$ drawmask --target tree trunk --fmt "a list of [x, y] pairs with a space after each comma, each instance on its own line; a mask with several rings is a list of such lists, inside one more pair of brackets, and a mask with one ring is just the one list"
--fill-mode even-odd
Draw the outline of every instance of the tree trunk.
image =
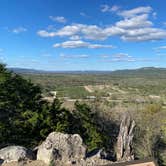
[[135, 127], [135, 123], [134, 119], [133, 122], [128, 114], [125, 114], [122, 120], [120, 127], [120, 129], [117, 141], [117, 150], [116, 154], [118, 162], [119, 161], [129, 161], [134, 159], [134, 156], [132, 152], [132, 144], [134, 135], [133, 131]]

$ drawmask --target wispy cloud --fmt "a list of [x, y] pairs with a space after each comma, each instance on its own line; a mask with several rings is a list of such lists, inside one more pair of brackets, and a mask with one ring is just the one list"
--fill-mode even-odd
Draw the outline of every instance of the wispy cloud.
[[55, 21], [61, 23], [66, 23], [68, 21], [62, 16], [49, 16], [49, 18], [53, 21]]
[[159, 50], [166, 49], [166, 45], [162, 46], [160, 46], [153, 49]]
[[71, 41], [67, 41], [62, 43], [57, 43], [53, 45], [53, 47], [58, 48], [58, 47], [67, 48], [89, 48], [93, 49], [102, 48], [113, 48], [113, 46], [111, 45], [94, 44], [88, 43], [90, 42], [85, 42], [81, 40], [75, 40]]
[[84, 12], [80, 12], [80, 14], [81, 16], [89, 18], [89, 17], [91, 17]]
[[60, 57], [67, 59], [73, 59], [71, 58], [77, 59], [77, 58], [79, 59], [82, 58], [80, 59], [84, 58], [82, 59], [87, 58], [90, 56], [86, 54], [79, 54], [69, 55], [62, 53], [61, 52]]
[[119, 10], [120, 8], [121, 7], [116, 5], [110, 6], [106, 4], [104, 4], [100, 6], [101, 13], [102, 12], [115, 12]]
[[114, 58], [106, 61], [104, 61], [109, 63], [110, 61], [111, 63], [118, 62], [127, 62], [125, 63], [130, 62], [149, 62], [156, 61], [159, 59], [155, 60], [157, 59], [152, 59], [138, 58], [134, 58], [126, 59], [128, 58], [124, 59], [118, 58]]
[[157, 61], [160, 59], [146, 58], [139, 58], [132, 56], [127, 53], [115, 53], [117, 54], [107, 55], [101, 55], [102, 58], [104, 58], [104, 62], [108, 62], [108, 63], [112, 62], [112, 63], [116, 62], [114, 63], [119, 62], [127, 62], [125, 63], [130, 62], [148, 62]]
[[52, 55], [48, 53], [44, 53], [40, 56], [45, 57], [51, 57]]
[[111, 56], [118, 58], [127, 58], [125, 57], [130, 58], [132, 57], [127, 54], [129, 53], [116, 53], [118, 54], [114, 54]]
[[160, 56], [166, 56], [166, 53], [158, 53], [155, 55]]
[[13, 33], [18, 34], [24, 32], [26, 32], [28, 30], [24, 27], [20, 27], [22, 26], [15, 28], [12, 30]]

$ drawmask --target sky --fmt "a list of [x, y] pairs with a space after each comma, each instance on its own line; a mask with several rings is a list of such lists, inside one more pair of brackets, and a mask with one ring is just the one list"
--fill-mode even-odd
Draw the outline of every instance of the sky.
[[9, 67], [14, 67], [47, 70], [57, 71], [88, 70], [109, 70], [128, 69], [144, 67], [166, 67], [166, 23], [165, 0], [85, 0], [0, 0], [0, 63], [4, 63]]

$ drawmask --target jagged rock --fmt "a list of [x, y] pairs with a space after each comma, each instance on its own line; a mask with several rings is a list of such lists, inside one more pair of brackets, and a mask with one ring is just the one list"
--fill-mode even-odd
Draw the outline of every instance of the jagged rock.
[[120, 161], [129, 161], [134, 159], [134, 156], [132, 152], [132, 146], [134, 134], [133, 132], [135, 127], [135, 121], [132, 121], [129, 115], [127, 114], [125, 114], [122, 120], [120, 127], [120, 129], [117, 141], [117, 147], [116, 152], [117, 160]]
[[38, 148], [37, 156], [37, 160], [41, 160], [45, 162], [48, 166], [51, 163], [53, 163], [53, 165], [64, 166], [90, 166], [103, 165], [112, 163], [111, 161], [104, 159], [102, 158], [104, 158], [106, 154], [105, 153], [102, 149], [98, 151], [94, 156], [94, 154], [89, 157], [86, 158], [86, 149], [84, 145], [83, 144], [82, 138], [77, 134], [72, 135], [70, 134], [65, 134], [57, 132], [53, 132], [49, 134], [49, 135], [46, 139]]
[[77, 134], [72, 135], [70, 134], [65, 134], [57, 132], [53, 132], [49, 134], [49, 135], [46, 139], [38, 148], [37, 156], [37, 160], [41, 160], [44, 161], [46, 164], [50, 164], [53, 160], [53, 162], [66, 163], [72, 164], [82, 160], [85, 158], [86, 150], [85, 146], [83, 144], [82, 138]]
[[29, 160], [27, 159], [31, 160], [35, 157], [34, 156], [32, 152], [24, 147], [20, 146], [8, 146], [0, 150], [0, 160], [3, 160], [3, 163], [7, 163], [9, 162], [16, 161]]

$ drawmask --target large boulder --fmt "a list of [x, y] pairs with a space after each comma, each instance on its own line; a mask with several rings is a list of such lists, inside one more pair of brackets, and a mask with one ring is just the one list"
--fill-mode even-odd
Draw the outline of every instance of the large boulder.
[[4, 162], [2, 163], [6, 163], [16, 161], [30, 160], [34, 159], [34, 156], [32, 152], [24, 147], [20, 146], [8, 146], [0, 150], [0, 160]]
[[41, 160], [45, 162], [46, 164], [50, 164], [51, 162], [58, 163], [64, 163], [65, 166], [65, 163], [69, 163], [70, 164], [75, 163], [75, 164], [83, 160], [85, 160], [84, 159], [86, 155], [86, 149], [84, 145], [83, 144], [82, 138], [77, 134], [72, 134], [74, 135], [69, 134], [65, 134], [57, 132], [53, 132], [49, 134], [49, 135], [46, 139], [38, 148], [37, 156], [37, 160]]

